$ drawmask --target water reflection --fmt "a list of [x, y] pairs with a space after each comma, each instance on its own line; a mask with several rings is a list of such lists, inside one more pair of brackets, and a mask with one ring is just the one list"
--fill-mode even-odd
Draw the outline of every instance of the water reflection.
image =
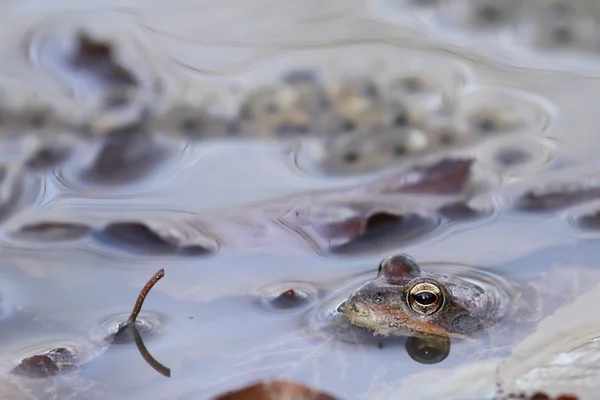
[[419, 336], [415, 335], [408, 338], [406, 342], [406, 350], [408, 355], [415, 361], [422, 364], [436, 364], [440, 363], [446, 359], [450, 352], [450, 339], [437, 336]]
[[[251, 83], [227, 101], [185, 100], [179, 91], [170, 98], [157, 73], [145, 71], [164, 61], [135, 58], [137, 41], [63, 29], [56, 23], [34, 27], [26, 44], [31, 63], [50, 73], [81, 107], [59, 112], [31, 100], [24, 107], [2, 108], [0, 128], [7, 138], [30, 132], [17, 151], [3, 150], [9, 175], [3, 176], [2, 216], [9, 222], [4, 231], [17, 227], [3, 246], [6, 258], [25, 254], [29, 259], [18, 266], [32, 276], [13, 276], [5, 267], [2, 286], [30, 283], [21, 290], [22, 303], [6, 291], [10, 310], [1, 319], [9, 362], [15, 363], [14, 349], [40, 349], [35, 360], [48, 372], [57, 372], [57, 360], [66, 365], [82, 353], [91, 358], [90, 346], [123, 343], [103, 352], [103, 366], [89, 362], [78, 379], [46, 381], [40, 395], [100, 397], [104, 388], [112, 393], [105, 397], [208, 397], [277, 375], [323, 387], [340, 398], [372, 397], [377, 387], [405, 388], [400, 380], [439, 368], [442, 372], [494, 357], [528, 334], [542, 317], [581, 293], [597, 276], [585, 268], [595, 263], [597, 242], [580, 242], [564, 247], [549, 229], [542, 235], [523, 235], [546, 227], [531, 221], [525, 229], [489, 238], [479, 228], [509, 218], [488, 202], [472, 197], [473, 171], [536, 179], [556, 153], [541, 140], [554, 117], [543, 97], [534, 95], [535, 78], [522, 90], [504, 88], [505, 82], [444, 54], [370, 43], [296, 51], [259, 63], [245, 75], [225, 77], [228, 68], [219, 71], [217, 97], [228, 100], [229, 80]], [[510, 330], [495, 333], [501, 343], [476, 338], [477, 353], [467, 341], [440, 336], [376, 337], [345, 322], [340, 307], [358, 287], [375, 278], [373, 259], [401, 249], [456, 262], [423, 264], [423, 270], [460, 279], [452, 294], [477, 286], [485, 299], [498, 287], [506, 292], [506, 308], [518, 307], [521, 325], [509, 311], [497, 325]], [[513, 6], [519, 2], [409, 1], [407, 7], [435, 8], [430, 16], [448, 30], [473, 29], [495, 34], [519, 19]], [[177, 278], [165, 290], [155, 312], [142, 313], [130, 330], [122, 331], [129, 275], [155, 267], [164, 264]], [[580, 15], [559, 7], [552, 15], [539, 13], [543, 22], [533, 36], [555, 40], [546, 47], [575, 47], [581, 40]], [[594, 191], [571, 195], [527, 195], [524, 208], [556, 211], [598, 196]], [[142, 335], [174, 365], [173, 383], [159, 379], [140, 357], [131, 357], [132, 340], [156, 371], [169, 375], [140, 345]], [[214, 54], [274, 54], [277, 49], [219, 48], [211, 53], [193, 51], [190, 44], [165, 50], [212, 63]], [[195, 30], [237, 36], [254, 24], [246, 15], [211, 32], [189, 13]], [[278, 163], [296, 143], [315, 144], [315, 154], [296, 153], [306, 174]], [[488, 270], [488, 251], [512, 255], [532, 250], [541, 241], [552, 246]], [[450, 250], [431, 239], [451, 224], [465, 244]], [[264, 138], [280, 145], [269, 159], [258, 145], [257, 157], [249, 157], [250, 144]], [[444, 326], [462, 332], [483, 330], [465, 315]], [[405, 163], [449, 154], [445, 161], [404, 169]], [[165, 184], [198, 162], [176, 191]], [[326, 25], [301, 13], [310, 36]], [[441, 293], [423, 290], [412, 293], [425, 303]], [[51, 198], [43, 191], [52, 178], [59, 179]], [[182, 86], [194, 86], [187, 80], [209, 81], [199, 74], [183, 78]], [[159, 258], [163, 255], [217, 255], [213, 257]], [[278, 24], [287, 17], [261, 7], [260, 13], [276, 15]], [[463, 259], [480, 261], [482, 265], [462, 267]], [[127, 262], [119, 263], [119, 250], [130, 252]], [[33, 197], [20, 196], [31, 181]], [[347, 272], [367, 269], [368, 273], [347, 277]], [[55, 131], [70, 137], [59, 144]], [[470, 32], [470, 40], [488, 39]], [[458, 157], [475, 153], [476, 161]], [[50, 207], [55, 218], [43, 219]], [[209, 196], [218, 207], [207, 207]], [[215, 163], [204, 164], [207, 154]], [[373, 174], [373, 180], [356, 176]]]

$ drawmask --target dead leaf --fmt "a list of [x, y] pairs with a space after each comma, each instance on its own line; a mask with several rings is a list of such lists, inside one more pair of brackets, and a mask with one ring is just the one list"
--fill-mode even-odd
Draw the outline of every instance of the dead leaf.
[[94, 39], [84, 32], [80, 31], [77, 38], [77, 49], [70, 59], [70, 63], [74, 70], [80, 72], [90, 75], [107, 86], [137, 86], [138, 82], [132, 73], [116, 61], [113, 46], [108, 42], [98, 40]]
[[200, 221], [194, 219], [186, 220], [150, 220], [141, 222], [133, 221], [124, 221], [110, 223], [102, 229], [94, 232], [94, 237], [98, 240], [111, 246], [122, 248], [132, 251], [153, 254], [177, 254], [200, 255], [218, 252], [220, 246], [218, 240], [206, 230]]
[[46, 221], [38, 223], [30, 224], [22, 226], [19, 230], [11, 234], [11, 236], [21, 239], [34, 240], [53, 241], [76, 240], [80, 239], [87, 235], [90, 232], [91, 228], [83, 224], [75, 223], [67, 223], [61, 222]]
[[217, 397], [213, 400], [303, 400], [335, 400], [335, 398], [329, 395], [296, 383], [281, 381], [271, 381], [267, 382], [254, 384], [238, 390]]
[[166, 157], [167, 151], [156, 142], [152, 134], [143, 123], [135, 123], [113, 130], [104, 137], [104, 144], [91, 166], [84, 172], [84, 176], [90, 180], [103, 183], [128, 181], [140, 178], [158, 166]]
[[535, 190], [528, 191], [515, 200], [514, 206], [517, 210], [531, 212], [538, 212], [559, 211], [581, 204], [598, 199], [600, 199], [600, 187], [596, 186], [582, 187], [577, 188], [567, 187], [563, 189]]
[[443, 160], [433, 165], [410, 167], [386, 175], [367, 184], [319, 198], [318, 194], [312, 195], [312, 201], [298, 201], [298, 205], [280, 218], [281, 222], [289, 228], [306, 237], [322, 249], [328, 249], [340, 247], [368, 234], [382, 229], [399, 226], [404, 222], [420, 225], [428, 224], [426, 220], [417, 220], [422, 214], [433, 215], [439, 209], [464, 199], [463, 191], [469, 179], [472, 160]]

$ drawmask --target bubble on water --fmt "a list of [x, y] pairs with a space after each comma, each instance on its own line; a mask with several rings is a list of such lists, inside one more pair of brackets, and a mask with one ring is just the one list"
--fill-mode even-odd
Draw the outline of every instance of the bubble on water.
[[319, 300], [324, 295], [324, 290], [316, 285], [308, 282], [294, 281], [289, 282], [283, 282], [269, 285], [260, 289], [257, 294], [258, 298], [257, 302], [260, 307], [268, 311], [293, 311], [307, 307]]

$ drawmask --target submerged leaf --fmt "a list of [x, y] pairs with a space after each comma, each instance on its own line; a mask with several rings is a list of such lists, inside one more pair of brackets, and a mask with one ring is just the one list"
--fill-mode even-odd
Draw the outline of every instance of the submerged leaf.
[[77, 71], [89, 74], [99, 81], [108, 86], [137, 86], [138, 82], [132, 73], [116, 61], [113, 47], [109, 42], [101, 41], [94, 39], [84, 32], [79, 32], [77, 39], [77, 47], [75, 52], [70, 59], [71, 66]]
[[415, 221], [414, 218], [422, 214], [431, 215], [441, 208], [464, 200], [463, 191], [469, 180], [472, 160], [444, 160], [432, 165], [406, 168], [377, 179], [369, 184], [319, 198], [318, 194], [312, 195], [312, 201], [301, 202], [291, 211], [281, 217], [282, 223], [306, 237], [322, 249], [340, 247], [368, 234], [387, 228], [398, 227], [404, 222], [416, 222], [421, 225], [426, 224], [426, 220]]
[[66, 348], [58, 348], [50, 351], [44, 354], [30, 356], [22, 360], [11, 372], [15, 374], [31, 377], [42, 378], [64, 373], [77, 371], [79, 368], [79, 362], [77, 354]]
[[217, 252], [219, 248], [219, 243], [213, 236], [208, 233], [200, 222], [195, 220], [176, 220], [172, 221], [164, 220], [151, 220], [140, 222], [113, 222], [94, 234], [95, 238], [110, 245], [124, 248], [133, 251], [154, 254], [175, 254], [202, 255]]
[[71, 153], [71, 149], [65, 146], [58, 146], [46, 145], [37, 150], [25, 163], [26, 167], [31, 170], [41, 170], [55, 167], [61, 164], [67, 160]]
[[374, 182], [368, 189], [376, 194], [405, 193], [423, 194], [432, 195], [445, 195], [458, 194], [463, 191], [469, 179], [471, 168], [473, 163], [473, 159], [444, 159], [434, 164], [417, 166], [400, 170]]
[[12, 236], [22, 239], [36, 240], [53, 241], [75, 240], [80, 239], [87, 235], [91, 229], [89, 226], [83, 224], [75, 223], [60, 222], [46, 221], [22, 226], [19, 230], [13, 233]]
[[214, 400], [303, 400], [335, 400], [335, 398], [327, 394], [293, 382], [277, 381], [271, 381], [251, 385], [241, 389], [216, 397]]
[[581, 204], [595, 200], [600, 199], [600, 186], [591, 186], [575, 188], [566, 187], [563, 189], [551, 189], [543, 191], [530, 190], [523, 194], [515, 201], [514, 206], [517, 210], [531, 212], [559, 211]]
[[120, 182], [138, 179], [159, 165], [166, 158], [166, 149], [162, 148], [155, 140], [151, 132], [141, 123], [135, 122], [129, 125], [113, 130], [105, 136], [102, 148], [89, 168], [84, 175], [89, 179], [103, 183], [110, 182]]

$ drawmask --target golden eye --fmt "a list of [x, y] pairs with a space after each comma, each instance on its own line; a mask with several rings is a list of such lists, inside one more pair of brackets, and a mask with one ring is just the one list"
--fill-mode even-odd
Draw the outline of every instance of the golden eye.
[[410, 289], [407, 300], [409, 305], [413, 311], [423, 315], [430, 315], [438, 311], [441, 307], [443, 303], [443, 294], [438, 285], [427, 282], [422, 282], [415, 285]]

